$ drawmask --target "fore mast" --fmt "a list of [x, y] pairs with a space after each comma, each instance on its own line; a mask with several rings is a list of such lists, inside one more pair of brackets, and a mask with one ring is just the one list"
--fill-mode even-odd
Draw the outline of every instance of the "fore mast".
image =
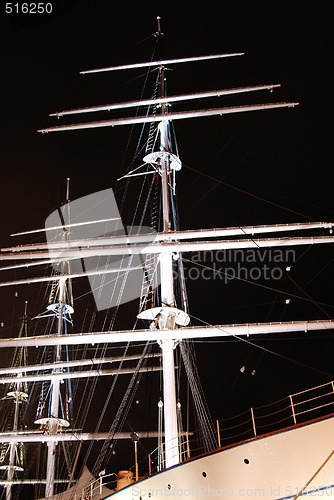
[[[56, 326], [56, 330], [55, 335], [61, 337], [67, 334], [67, 325], [72, 322], [71, 317], [73, 313], [71, 287], [68, 280], [69, 270], [69, 264], [65, 259], [57, 264], [57, 275], [51, 289], [47, 313], [38, 317], [49, 316], [54, 318]], [[42, 392], [40, 398], [35, 423], [45, 430], [46, 434], [55, 435], [63, 428], [70, 426], [69, 417], [69, 400], [70, 398], [66, 390], [66, 400], [65, 405], [66, 411], [66, 415], [61, 415], [60, 404], [62, 398], [61, 391], [61, 379], [56, 376], [51, 381], [49, 390], [50, 396], [49, 402]], [[46, 498], [53, 496], [56, 479], [56, 459], [57, 441], [49, 441], [47, 445], [45, 495]], [[69, 220], [69, 179], [67, 179], [67, 184], [66, 203], [59, 212], [62, 216], [64, 225], [61, 229], [61, 239], [66, 244], [68, 237], [68, 229], [65, 223], [64, 219]], [[62, 345], [57, 345], [52, 348], [53, 363], [59, 364], [62, 358]], [[52, 373], [56, 375], [62, 373], [62, 368], [54, 368]], [[66, 381], [66, 385], [70, 385], [71, 381]]]

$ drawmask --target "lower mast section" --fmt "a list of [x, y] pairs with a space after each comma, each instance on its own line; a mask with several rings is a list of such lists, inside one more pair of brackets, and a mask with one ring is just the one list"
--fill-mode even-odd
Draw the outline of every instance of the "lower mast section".
[[[186, 326], [189, 322], [189, 316], [183, 311], [176, 308], [173, 278], [173, 257], [172, 253], [161, 253], [159, 257], [161, 286], [161, 306], [151, 308], [140, 313], [137, 318], [151, 320], [151, 329], [170, 330], [170, 339], [159, 341], [162, 354], [163, 378], [163, 400], [165, 443], [165, 468], [172, 467], [180, 462], [179, 451], [179, 437], [177, 411], [174, 352], [178, 342], [172, 334], [179, 326]], [[147, 162], [154, 161], [157, 165], [161, 179], [163, 228], [164, 234], [169, 234], [172, 230], [171, 206], [170, 195], [171, 179], [175, 169], [180, 170], [180, 164], [178, 158], [170, 152], [168, 135], [169, 121], [159, 123], [158, 129], [160, 134], [160, 151], [152, 153], [143, 159]]]
[[[53, 379], [51, 383], [51, 395], [49, 415], [47, 417], [39, 418], [34, 423], [42, 426], [49, 435], [56, 435], [62, 427], [67, 427], [70, 425], [68, 421], [59, 417], [60, 387], [61, 380], [57, 379]], [[58, 288], [58, 303], [50, 304], [47, 308], [51, 314], [55, 316], [57, 320], [57, 335], [60, 336], [64, 334], [64, 322], [68, 321], [73, 311], [72, 307], [66, 303], [66, 285], [67, 277], [65, 275], [60, 278]], [[46, 481], [45, 490], [45, 498], [52, 497], [54, 493], [56, 463], [57, 441], [49, 441], [47, 444]], [[59, 362], [61, 359], [61, 346], [54, 347], [56, 349], [54, 362]], [[62, 370], [58, 368], [52, 372], [57, 373]]]

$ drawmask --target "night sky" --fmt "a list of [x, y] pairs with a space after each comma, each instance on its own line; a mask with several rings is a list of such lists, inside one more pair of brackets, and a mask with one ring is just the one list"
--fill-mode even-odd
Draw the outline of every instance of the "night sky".
[[[130, 127], [108, 128], [43, 135], [36, 131], [59, 123], [49, 113], [78, 107], [140, 99], [145, 75], [143, 70], [80, 76], [82, 70], [151, 60], [155, 45], [156, 17], [161, 16], [163, 36], [162, 53], [163, 59], [232, 52], [244, 52], [244, 56], [208, 62], [173, 66], [168, 73], [168, 93], [172, 95], [250, 85], [281, 84], [273, 93], [264, 91], [215, 100], [212, 106], [229, 106], [262, 102], [297, 102], [297, 107], [179, 121], [174, 126], [183, 167], [177, 178], [177, 186], [180, 228], [185, 229], [334, 220], [332, 188], [332, 106], [334, 46], [330, 22], [329, 2], [223, 2], [218, 10], [215, 4], [180, 10], [174, 7], [167, 12], [144, 8], [139, 12], [115, 14], [110, 1], [91, 2], [63, 1], [54, 6], [54, 14], [39, 16], [5, 14], [3, 1], [0, 18], [1, 70], [1, 138], [0, 157], [1, 179], [0, 247], [44, 240], [44, 236], [10, 237], [11, 233], [44, 227], [45, 218], [65, 200], [66, 178], [71, 178], [70, 195], [71, 200], [111, 187], [121, 200], [126, 184], [116, 180], [129, 169], [139, 130]], [[245, 409], [334, 378], [332, 332], [280, 335], [259, 339], [198, 342], [198, 367], [214, 418]], [[281, 272], [279, 280], [232, 280], [225, 284], [218, 277], [201, 281], [188, 277], [188, 291], [192, 324], [219, 324], [331, 318], [333, 313], [333, 245], [297, 248], [290, 262], [269, 262]], [[29, 315], [34, 316], [44, 309], [43, 298], [31, 284], [14, 288], [0, 288], [0, 319], [4, 336], [15, 336], [25, 300], [29, 300]], [[132, 328], [133, 322], [125, 311], [119, 328]], [[184, 109], [209, 107], [207, 102], [189, 101]], [[3, 272], [2, 280], [20, 278], [18, 272]], [[131, 219], [130, 196], [127, 201], [123, 222]], [[193, 268], [192, 255], [186, 255], [185, 269]], [[212, 258], [200, 263], [212, 268]], [[291, 265], [291, 272], [285, 273], [286, 264]], [[78, 319], [77, 332], [81, 327], [82, 319]], [[225, 264], [214, 262], [220, 268]]]

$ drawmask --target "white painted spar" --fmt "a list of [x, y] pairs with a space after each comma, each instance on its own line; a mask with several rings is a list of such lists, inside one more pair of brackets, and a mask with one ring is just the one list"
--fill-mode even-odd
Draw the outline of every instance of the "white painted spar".
[[258, 334], [280, 333], [303, 332], [332, 330], [334, 327], [334, 320], [316, 320], [312, 321], [303, 321], [253, 324], [232, 324], [212, 326], [196, 327], [187, 327], [174, 329], [156, 330], [147, 329], [139, 330], [133, 330], [111, 331], [90, 333], [70, 334], [62, 337], [53, 335], [44, 335], [31, 337], [0, 339], [0, 348], [29, 346], [33, 347], [63, 345], [74, 345], [108, 343], [120, 343], [144, 341], [154, 341], [159, 342], [173, 338], [174, 340], [207, 338], [248, 336]]

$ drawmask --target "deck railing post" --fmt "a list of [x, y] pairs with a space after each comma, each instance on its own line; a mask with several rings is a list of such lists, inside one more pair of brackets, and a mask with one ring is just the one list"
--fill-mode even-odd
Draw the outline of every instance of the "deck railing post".
[[186, 432], [186, 436], [187, 452], [187, 457], [189, 460], [190, 456], [190, 452], [189, 439], [189, 434], [190, 433]]
[[251, 414], [253, 427], [254, 436], [256, 436], [257, 435], [256, 430], [255, 420], [253, 408], [251, 406], [250, 412], [251, 410]]
[[289, 396], [291, 409], [292, 410], [292, 414], [294, 422], [295, 425], [296, 423], [296, 417], [294, 409], [293, 400], [292, 396], [291, 395]]
[[219, 420], [216, 420], [217, 432], [218, 446], [220, 449], [221, 445], [220, 433]]
[[149, 475], [150, 477], [152, 473], [151, 466], [151, 454], [148, 454], [148, 467]]

